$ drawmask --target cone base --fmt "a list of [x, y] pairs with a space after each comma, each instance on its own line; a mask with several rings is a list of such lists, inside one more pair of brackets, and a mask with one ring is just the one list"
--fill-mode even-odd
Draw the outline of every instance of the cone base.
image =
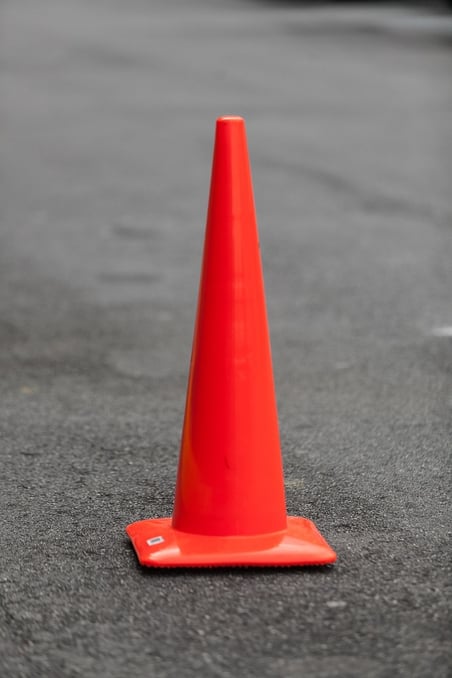
[[172, 518], [149, 519], [133, 523], [126, 528], [141, 565], [151, 567], [200, 567], [243, 566], [295, 566], [324, 565], [336, 561], [336, 555], [318, 531], [314, 524], [306, 518], [288, 517], [286, 530], [270, 534], [250, 536], [207, 536], [182, 532], [172, 528]]

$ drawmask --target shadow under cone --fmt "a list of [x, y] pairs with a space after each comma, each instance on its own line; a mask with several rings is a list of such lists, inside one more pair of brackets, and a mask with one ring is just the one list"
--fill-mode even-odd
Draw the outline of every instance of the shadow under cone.
[[322, 564], [333, 562], [336, 556], [311, 522], [303, 518], [286, 518], [284, 485], [264, 288], [244, 119], [237, 117], [222, 117], [217, 123], [204, 251], [173, 517], [136, 522], [126, 528], [142, 565], [166, 566]]

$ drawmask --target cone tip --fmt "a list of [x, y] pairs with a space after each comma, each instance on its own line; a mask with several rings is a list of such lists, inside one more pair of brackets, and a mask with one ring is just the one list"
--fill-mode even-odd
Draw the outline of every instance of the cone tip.
[[222, 116], [218, 118], [217, 119], [217, 125], [243, 125], [245, 121], [243, 117], [239, 116], [227, 115], [226, 116]]

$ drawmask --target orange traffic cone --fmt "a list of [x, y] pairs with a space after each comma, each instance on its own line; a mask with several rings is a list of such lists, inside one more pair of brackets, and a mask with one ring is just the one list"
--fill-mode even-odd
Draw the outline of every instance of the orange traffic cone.
[[177, 482], [173, 517], [145, 520], [128, 525], [127, 530], [142, 566], [304, 565], [333, 563], [337, 557], [310, 520], [286, 515], [284, 485], [262, 272], [244, 120], [238, 117], [221, 117], [217, 124], [203, 262]]

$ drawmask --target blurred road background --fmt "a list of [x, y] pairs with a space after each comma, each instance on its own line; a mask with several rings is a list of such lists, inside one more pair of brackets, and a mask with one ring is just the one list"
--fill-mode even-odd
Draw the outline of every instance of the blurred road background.
[[[0, 210], [0, 509], [0, 674], [5, 678], [95, 676], [345, 678], [404, 676], [446, 678], [450, 670], [450, 560], [449, 523], [452, 384], [452, 30], [450, 17], [407, 7], [329, 7], [265, 2], [40, 0], [0, 4]], [[215, 117], [228, 113], [246, 116], [253, 170], [271, 329], [289, 512], [312, 518], [339, 555], [334, 568], [296, 570], [141, 571], [123, 530], [130, 521], [171, 514], [204, 228]]]

